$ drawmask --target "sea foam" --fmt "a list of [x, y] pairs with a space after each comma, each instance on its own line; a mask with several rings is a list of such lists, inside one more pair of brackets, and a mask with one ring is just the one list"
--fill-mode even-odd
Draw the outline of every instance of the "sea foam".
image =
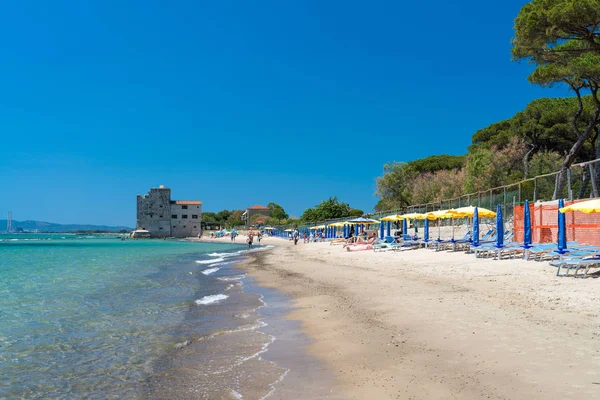
[[194, 301], [198, 305], [207, 305], [219, 302], [220, 301], [227, 299], [229, 296], [222, 294], [218, 294], [214, 295], [210, 295], [202, 297], [202, 298]]
[[216, 267], [214, 268], [209, 268], [201, 272], [205, 275], [209, 275], [219, 270], [221, 268]]
[[217, 252], [209, 253], [206, 255], [213, 257], [230, 257], [238, 255], [242, 252], [239, 251], [234, 252], [221, 253]]
[[217, 278], [218, 280], [227, 282], [228, 281], [235, 281], [243, 279], [247, 276], [245, 275], [235, 275], [237, 276], [233, 276], [221, 277]]
[[201, 264], [211, 264], [220, 262], [224, 261], [224, 258], [214, 258], [216, 259], [204, 260], [196, 260], [196, 263]]

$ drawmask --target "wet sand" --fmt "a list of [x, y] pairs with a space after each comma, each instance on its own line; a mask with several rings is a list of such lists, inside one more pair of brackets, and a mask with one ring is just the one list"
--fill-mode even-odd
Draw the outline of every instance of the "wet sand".
[[[305, 396], [279, 396], [277, 390], [271, 398], [423, 399], [440, 398], [481, 399], [587, 399], [600, 398], [600, 321], [598, 317], [599, 283], [596, 279], [557, 278], [556, 270], [545, 262], [514, 260], [497, 261], [477, 259], [472, 255], [425, 250], [377, 253], [370, 251], [350, 253], [328, 243], [294, 245], [282, 239], [266, 238], [262, 244], [275, 244], [277, 248], [255, 254], [243, 265], [261, 285], [282, 290], [292, 296], [294, 308], [286, 317], [289, 321], [299, 321], [303, 330], [313, 341], [307, 346], [310, 352], [325, 362], [335, 378], [330, 381], [328, 390]], [[304, 384], [309, 389], [311, 384], [308, 379]], [[311, 368], [303, 365], [289, 368]]]

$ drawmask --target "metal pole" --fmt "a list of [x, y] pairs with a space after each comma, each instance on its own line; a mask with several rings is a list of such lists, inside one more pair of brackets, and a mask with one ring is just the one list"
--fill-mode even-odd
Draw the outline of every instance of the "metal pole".
[[569, 200], [573, 201], [573, 196], [571, 184], [571, 172], [570, 168], [568, 169], [567, 170], [567, 176], [568, 192], [568, 196]]
[[521, 183], [519, 183], [518, 188], [518, 199], [520, 205], [521, 203], [521, 197], [522, 187]]
[[504, 215], [507, 215], [506, 210], [506, 187], [504, 187], [503, 190], [503, 211]]
[[590, 197], [598, 197], [598, 190], [596, 182], [596, 177], [594, 173], [594, 168], [593, 168], [591, 163], [587, 165], [589, 166], [590, 179], [592, 184], [592, 196]]
[[535, 177], [534, 180], [534, 185], [533, 200], [534, 204], [537, 200], [537, 177]]

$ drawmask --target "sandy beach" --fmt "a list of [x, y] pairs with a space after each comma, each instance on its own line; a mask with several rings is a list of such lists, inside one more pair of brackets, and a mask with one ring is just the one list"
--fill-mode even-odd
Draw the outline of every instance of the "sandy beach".
[[[242, 267], [249, 270], [261, 285], [283, 291], [292, 296], [295, 309], [286, 318], [299, 321], [303, 330], [312, 340], [308, 350], [326, 363], [335, 377], [325, 398], [364, 399], [445, 399], [449, 398], [472, 399], [579, 399], [600, 398], [600, 346], [596, 341], [600, 332], [597, 304], [599, 296], [596, 279], [557, 278], [556, 270], [545, 262], [514, 260], [483, 260], [464, 253], [437, 252], [425, 249], [400, 252], [345, 252], [342, 248], [328, 243], [298, 244], [275, 238], [265, 238], [262, 243], [276, 245], [273, 249], [252, 254]], [[281, 398], [276, 390], [272, 398]]]

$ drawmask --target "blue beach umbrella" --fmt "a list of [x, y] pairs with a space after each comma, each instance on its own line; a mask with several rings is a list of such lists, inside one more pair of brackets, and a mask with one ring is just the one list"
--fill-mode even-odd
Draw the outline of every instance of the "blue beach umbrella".
[[526, 248], [530, 248], [532, 243], [532, 240], [531, 221], [529, 204], [528, 200], [525, 200], [524, 211], [524, 242], [523, 247]]
[[347, 234], [347, 226], [345, 223], [343, 226], [343, 236], [345, 239], [348, 235]]
[[389, 221], [387, 221], [387, 225], [386, 230], [387, 236], [391, 236], [391, 222]]
[[429, 220], [426, 218], [424, 222], [424, 241], [425, 243], [429, 242]]
[[384, 237], [384, 222], [382, 222], [384, 221], [380, 222], [380, 239], [383, 239]]
[[499, 249], [503, 247], [504, 247], [504, 225], [503, 221], [502, 208], [500, 204], [497, 205], [496, 220], [496, 237], [497, 235], [495, 247]]
[[[566, 223], [566, 219], [565, 214], [558, 211], [558, 253], [563, 254], [567, 252]], [[560, 199], [558, 203], [558, 208], [564, 208], [564, 200]]]
[[480, 245], [479, 240], [480, 233], [479, 224], [479, 218], [478, 207], [475, 207], [473, 217], [473, 233], [472, 237], [473, 241], [473, 246], [478, 246]]
[[406, 235], [408, 232], [408, 224], [406, 219], [404, 219], [403, 222], [403, 235]]
[[529, 204], [528, 200], [525, 200], [524, 211], [524, 225], [523, 223], [524, 231], [524, 240], [522, 248], [524, 248], [524, 259], [527, 260], [529, 259], [529, 250], [532, 246], [531, 247], [532, 241], [531, 222]]

